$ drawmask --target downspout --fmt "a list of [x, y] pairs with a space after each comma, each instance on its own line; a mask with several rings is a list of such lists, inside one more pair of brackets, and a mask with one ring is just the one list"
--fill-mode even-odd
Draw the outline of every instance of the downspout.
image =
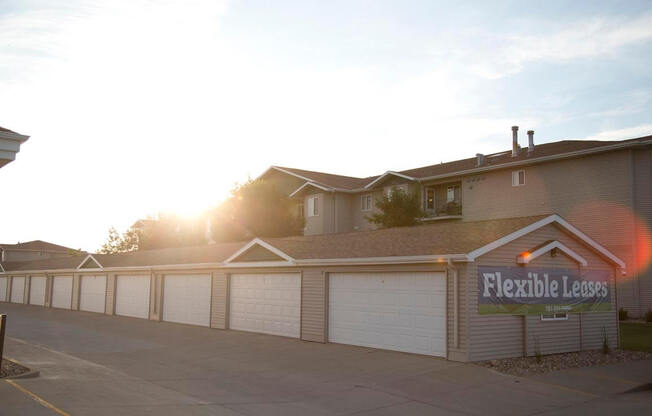
[[459, 348], [459, 322], [458, 324], [459, 316], [459, 301], [458, 278], [458, 270], [453, 264], [452, 260], [449, 257], [448, 262], [448, 268], [451, 273], [452, 271], [453, 281], [453, 348]]

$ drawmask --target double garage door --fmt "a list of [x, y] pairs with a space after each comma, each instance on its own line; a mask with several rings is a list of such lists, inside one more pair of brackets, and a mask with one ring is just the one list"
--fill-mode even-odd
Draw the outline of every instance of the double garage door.
[[446, 282], [444, 273], [402, 273], [332, 273], [329, 278], [329, 318], [328, 323], [329, 341], [338, 343], [438, 356], [446, 356]]

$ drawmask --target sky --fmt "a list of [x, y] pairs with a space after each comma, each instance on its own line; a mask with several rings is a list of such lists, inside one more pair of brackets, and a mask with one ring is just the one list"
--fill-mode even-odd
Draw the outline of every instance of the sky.
[[526, 130], [534, 129], [536, 144], [566, 139], [615, 140], [652, 134], [652, 5], [650, 1], [441, 2], [433, 1], [370, 1], [70, 0], [0, 0], [0, 126], [31, 136], [13, 162], [0, 169], [0, 243], [39, 239], [91, 251], [99, 249], [112, 225], [123, 232], [137, 219], [163, 211], [192, 216], [224, 200], [234, 184], [257, 176], [272, 164], [363, 177], [510, 149], [512, 124], [520, 126], [522, 146], [527, 144]]

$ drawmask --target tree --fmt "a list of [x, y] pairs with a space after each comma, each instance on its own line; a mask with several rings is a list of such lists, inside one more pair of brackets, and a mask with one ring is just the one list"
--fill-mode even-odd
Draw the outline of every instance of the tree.
[[394, 189], [391, 193], [391, 198], [384, 194], [381, 200], [376, 200], [376, 207], [382, 212], [373, 214], [367, 217], [369, 221], [384, 228], [416, 225], [420, 223], [418, 220], [426, 215], [421, 208], [421, 200], [419, 191], [408, 193], [400, 189]]
[[249, 239], [253, 237], [282, 237], [301, 234], [304, 226], [304, 220], [297, 215], [295, 202], [272, 183], [262, 180], [250, 180], [243, 184], [234, 186], [229, 199], [215, 209], [211, 217], [211, 228], [213, 241], [240, 241]]
[[109, 230], [109, 234], [106, 241], [98, 251], [99, 253], [106, 254], [111, 254], [124, 252], [138, 250], [138, 238], [131, 228], [121, 236], [113, 226]]

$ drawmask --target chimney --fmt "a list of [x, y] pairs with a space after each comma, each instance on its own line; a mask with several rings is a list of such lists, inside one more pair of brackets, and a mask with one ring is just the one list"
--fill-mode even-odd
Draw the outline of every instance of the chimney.
[[512, 157], [514, 157], [518, 156], [518, 149], [519, 151], [518, 142], [518, 126], [512, 126], [513, 137], [512, 150]]
[[529, 130], [527, 131], [528, 139], [528, 153], [530, 153], [534, 151], [534, 130]]
[[483, 154], [479, 153], [476, 154], [477, 160], [477, 167], [484, 165], [484, 161], [485, 157]]

